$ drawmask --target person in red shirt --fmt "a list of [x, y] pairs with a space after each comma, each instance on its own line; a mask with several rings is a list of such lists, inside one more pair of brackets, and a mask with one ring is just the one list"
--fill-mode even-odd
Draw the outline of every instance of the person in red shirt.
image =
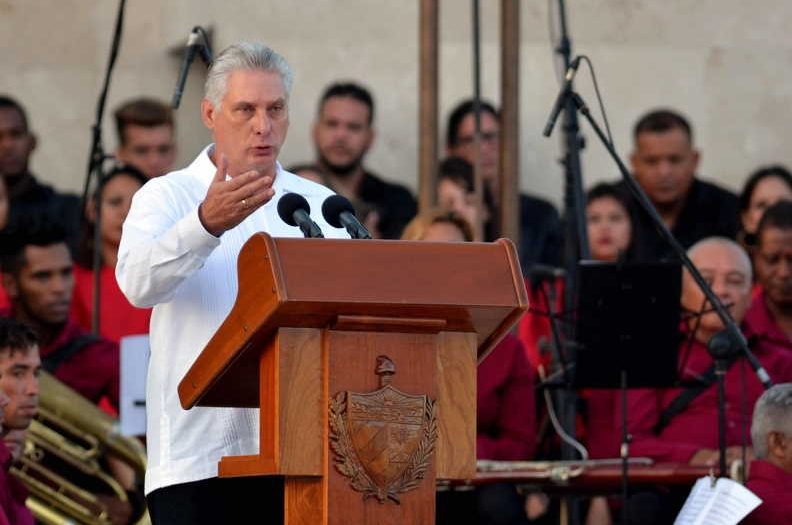
[[101, 247], [100, 304], [99, 335], [120, 344], [122, 336], [148, 334], [151, 309], [142, 309], [132, 306], [120, 290], [115, 277], [115, 269], [123, 222], [128, 214], [133, 195], [147, 182], [145, 176], [132, 166], [122, 166], [114, 169], [104, 177], [92, 200], [86, 207], [86, 215], [81, 233], [79, 248], [74, 269], [75, 290], [72, 300], [71, 317], [82, 329], [92, 330], [94, 276], [93, 265], [96, 210], [95, 205], [96, 199], [100, 199], [101, 219]]
[[751, 431], [754, 452], [756, 459], [751, 463], [749, 476], [746, 486], [763, 501], [742, 523], [749, 525], [792, 525], [792, 383], [774, 385], [760, 397], [755, 406]]
[[[25, 505], [27, 490], [18, 480], [8, 474], [13, 458], [13, 446], [6, 446], [6, 439], [13, 433], [24, 432], [28, 427], [38, 408], [38, 382], [37, 377], [40, 367], [36, 335], [29, 326], [10, 319], [0, 318], [0, 395], [3, 415], [0, 448], [0, 505], [4, 517], [10, 525], [33, 525], [34, 521], [32, 514]], [[0, 524], [4, 523], [0, 517]]]
[[[633, 242], [633, 221], [628, 198], [619, 186], [602, 182], [588, 191], [586, 211], [587, 231], [592, 259], [607, 262], [614, 262], [628, 258], [632, 251]], [[555, 282], [545, 283], [527, 283], [531, 308], [521, 320], [517, 331], [533, 368], [546, 367], [550, 364], [551, 354], [546, 348], [552, 340], [550, 318], [546, 313], [563, 311], [564, 288], [562, 278]], [[612, 419], [618, 405], [618, 390], [602, 389], [592, 389], [579, 392], [585, 408], [583, 436], [591, 459], [619, 457], [620, 433], [621, 424], [614, 426]], [[594, 523], [610, 523], [610, 510], [605, 497], [594, 497], [589, 504], [588, 521]]]
[[[508, 334], [479, 365], [477, 375], [477, 459], [502, 460], [526, 460], [532, 458], [535, 448], [536, 426], [535, 420], [534, 375], [520, 342], [514, 335]], [[472, 501], [466, 492], [455, 494], [443, 493], [438, 499], [438, 523], [467, 523], [471, 520], [483, 524], [513, 523], [517, 525], [529, 522], [524, 509], [523, 499], [511, 484], [496, 484], [477, 487]], [[473, 240], [473, 228], [463, 219], [452, 212], [439, 210], [417, 216], [405, 228], [402, 239], [442, 242], [468, 242]]]
[[[7, 511], [8, 515], [12, 517], [10, 521], [16, 525], [35, 525], [35, 519], [30, 510], [27, 508], [26, 503], [29, 493], [28, 489], [17, 477], [9, 476], [8, 480], [12, 497], [11, 508]], [[9, 430], [3, 437], [3, 443], [9, 451], [11, 455], [11, 463], [13, 464], [19, 461], [24, 451], [24, 445], [27, 433], [27, 430]]]
[[[630, 455], [650, 458], [658, 462], [673, 462], [716, 467], [719, 458], [718, 443], [718, 406], [716, 384], [712, 382], [682, 408], [673, 412], [668, 408], [682, 392], [681, 388], [631, 390], [628, 395], [628, 428], [633, 437]], [[707, 238], [692, 246], [688, 254], [737, 323], [743, 321], [750, 299], [752, 278], [750, 260], [744, 250], [734, 241], [723, 238]], [[742, 446], [747, 445], [747, 432], [752, 406], [762, 393], [763, 387], [744, 358], [740, 355], [731, 364], [725, 376], [726, 458], [728, 464], [742, 456]], [[710, 339], [725, 327], [712, 309], [697, 319], [692, 317], [687, 328], [689, 338], [680, 346], [680, 380], [690, 382], [705, 379], [713, 363], [706, 346]], [[628, 504], [633, 523], [670, 523], [684, 499], [684, 494], [668, 497], [647, 493], [633, 497]], [[792, 381], [792, 356], [760, 342], [751, 349], [775, 382]], [[704, 294], [686, 271], [683, 276], [682, 307], [689, 311], [700, 311], [705, 304]], [[748, 446], [747, 459], [752, 456]]]
[[756, 244], [754, 248], [754, 265], [757, 275], [757, 281], [761, 291], [754, 299], [746, 315], [747, 335], [754, 339], [792, 353], [792, 201], [780, 201], [767, 209], [760, 221], [756, 234]]
[[63, 231], [56, 224], [41, 221], [26, 225], [11, 236], [4, 248], [5, 253], [2, 260], [3, 282], [11, 301], [11, 308], [0, 312], [0, 317], [9, 317], [29, 324], [39, 338], [41, 359], [44, 369], [88, 399], [96, 403], [106, 397], [116, 411], [118, 406], [120, 374], [118, 345], [104, 338], [93, 336], [68, 319], [74, 283], [71, 259]]

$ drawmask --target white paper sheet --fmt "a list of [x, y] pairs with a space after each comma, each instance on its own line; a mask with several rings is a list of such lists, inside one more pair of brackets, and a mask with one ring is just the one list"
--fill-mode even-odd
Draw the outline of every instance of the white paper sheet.
[[728, 478], [718, 478], [714, 488], [710, 476], [698, 479], [674, 523], [676, 525], [736, 525], [762, 502], [756, 495], [742, 485]]
[[125, 436], [135, 436], [146, 435], [146, 409], [145, 405], [146, 381], [150, 352], [148, 335], [137, 335], [122, 338], [120, 348], [121, 353], [120, 396], [120, 433]]

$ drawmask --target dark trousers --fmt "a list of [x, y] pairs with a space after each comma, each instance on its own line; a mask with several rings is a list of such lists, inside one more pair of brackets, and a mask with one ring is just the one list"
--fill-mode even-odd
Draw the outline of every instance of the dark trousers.
[[150, 493], [146, 499], [153, 525], [194, 525], [243, 524], [252, 523], [268, 525], [283, 525], [283, 477], [241, 477], [239, 478], [214, 478], [160, 488]]
[[675, 488], [670, 490], [637, 493], [630, 496], [627, 501], [627, 517], [629, 525], [672, 525], [685, 502], [689, 490]]
[[517, 492], [515, 485], [506, 483], [477, 486], [475, 490], [455, 490], [441, 491], [437, 492], [436, 509], [436, 525], [528, 525], [534, 523], [552, 523], [550, 516], [544, 516], [535, 521], [529, 521], [524, 510], [524, 504], [525, 498]]

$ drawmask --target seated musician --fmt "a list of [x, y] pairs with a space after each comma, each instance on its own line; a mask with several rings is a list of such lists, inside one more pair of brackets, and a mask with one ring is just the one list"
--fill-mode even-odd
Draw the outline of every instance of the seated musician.
[[756, 233], [756, 244], [754, 248], [754, 263], [760, 292], [754, 299], [746, 315], [745, 321], [747, 336], [792, 353], [792, 201], [781, 201], [768, 208], [760, 220]]
[[749, 525], [775, 525], [792, 524], [792, 383], [774, 385], [760, 397], [755, 406], [751, 431], [755, 460], [751, 463], [749, 476], [746, 486], [763, 501], [742, 523]]
[[[25, 223], [25, 229], [8, 232], [3, 239], [3, 282], [11, 300], [11, 309], [0, 311], [0, 319], [20, 321], [30, 326], [40, 345], [35, 351], [36, 367], [27, 367], [28, 372], [42, 368], [89, 400], [98, 404], [102, 401], [110, 402], [110, 410], [117, 410], [119, 390], [119, 359], [118, 346], [111, 341], [91, 335], [69, 320], [69, 309], [74, 284], [71, 259], [62, 230], [56, 225], [40, 217], [38, 222]], [[130, 504], [115, 498], [98, 494], [103, 503], [107, 506], [111, 521], [116, 525], [126, 524], [134, 510]], [[108, 458], [113, 474], [127, 490], [134, 491], [134, 479], [127, 466], [114, 458]], [[38, 396], [37, 381], [35, 393], [20, 394], [28, 398], [22, 412], [27, 419], [26, 428], [33, 414], [29, 414], [30, 395]], [[1, 389], [14, 400], [14, 396], [4, 385]], [[17, 353], [9, 365], [18, 365]]]
[[0, 318], [0, 404], [3, 413], [0, 449], [0, 461], [3, 470], [0, 476], [0, 507], [10, 525], [33, 525], [35, 519], [25, 505], [27, 492], [21, 482], [7, 473], [14, 459], [14, 452], [22, 448], [6, 445], [6, 439], [13, 434], [24, 433], [36, 412], [38, 404], [38, 382], [37, 377], [40, 367], [37, 338], [34, 332], [25, 324], [6, 318]]
[[[628, 398], [628, 428], [633, 437], [631, 456], [647, 456], [658, 462], [674, 462], [713, 467], [718, 461], [717, 391], [714, 379], [713, 363], [706, 346], [711, 337], [724, 328], [720, 319], [705, 301], [703, 293], [689, 274], [684, 272], [681, 303], [686, 310], [693, 312], [704, 311], [703, 315], [690, 317], [687, 322], [685, 339], [680, 346], [679, 357], [680, 380], [689, 384], [702, 385], [706, 388], [638, 389], [630, 391]], [[688, 254], [737, 323], [743, 321], [750, 299], [752, 278], [750, 260], [742, 248], [730, 239], [712, 237], [700, 241], [689, 249]], [[739, 353], [731, 362], [725, 377], [725, 393], [727, 460], [728, 464], [742, 456], [742, 445], [750, 448], [745, 441], [751, 408], [762, 392], [762, 384]], [[671, 523], [686, 495], [680, 494], [673, 498], [662, 498], [657, 494], [643, 494], [630, 499], [631, 523]], [[792, 356], [759, 342], [752, 350], [775, 382], [790, 381], [792, 377]]]
[[[493, 460], [528, 460], [534, 453], [536, 435], [533, 373], [519, 340], [512, 334], [508, 334], [479, 365], [477, 376], [477, 458]], [[480, 485], [473, 493], [443, 494], [438, 499], [438, 523], [497, 525], [530, 523], [525, 511], [523, 499], [511, 484]], [[406, 226], [402, 239], [415, 240], [464, 242], [473, 240], [473, 230], [466, 221], [452, 212], [437, 211], [419, 215]]]
[[9, 317], [30, 324], [39, 338], [43, 368], [86, 398], [98, 404], [105, 397], [117, 411], [119, 391], [119, 354], [118, 345], [108, 340], [91, 335], [69, 319], [70, 307], [74, 287], [73, 266], [63, 230], [56, 224], [40, 216], [4, 236], [2, 266], [4, 286], [11, 301], [11, 309], [0, 311], [0, 316]]
[[[587, 192], [586, 219], [591, 258], [598, 261], [615, 262], [629, 258], [633, 245], [633, 221], [628, 197], [619, 186], [601, 182]], [[550, 318], [544, 313], [552, 311], [559, 312], [563, 310], [563, 280], [556, 283], [528, 283], [530, 310], [521, 320], [519, 326], [519, 336], [528, 353], [529, 360], [534, 367], [548, 364], [550, 353], [542, 350], [543, 342], [552, 341]], [[611, 425], [613, 414], [617, 412], [618, 390], [592, 389], [581, 392], [581, 405], [584, 409], [585, 432], [584, 439], [591, 459], [618, 458], [620, 441], [620, 426]], [[590, 501], [587, 515], [588, 523], [610, 523], [610, 510], [605, 497], [595, 497]], [[555, 305], [551, 299], [552, 291], [556, 297]]]

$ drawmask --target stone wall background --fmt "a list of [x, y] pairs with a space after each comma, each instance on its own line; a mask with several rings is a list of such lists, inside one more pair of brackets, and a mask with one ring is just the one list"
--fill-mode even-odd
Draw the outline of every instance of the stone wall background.
[[[792, 149], [787, 147], [792, 90], [792, 36], [792, 3], [785, 0], [568, 0], [567, 7], [574, 52], [588, 54], [595, 64], [617, 146], [625, 159], [630, 153], [632, 124], [641, 113], [656, 106], [674, 107], [691, 117], [702, 156], [701, 174], [736, 190], [758, 165], [779, 162], [792, 164]], [[366, 163], [374, 171], [415, 188], [417, 159], [418, 0], [303, 0], [296, 2], [261, 0], [165, 0], [130, 0], [127, 5], [123, 42], [108, 100], [104, 126], [105, 149], [112, 151], [116, 144], [111, 111], [122, 100], [143, 94], [170, 100], [181, 60], [170, 52], [183, 46], [192, 25], [213, 26], [216, 51], [239, 38], [264, 40], [287, 57], [297, 74], [291, 109], [291, 130], [280, 160], [287, 164], [313, 158], [309, 134], [317, 97], [328, 82], [342, 78], [357, 79], [372, 89], [376, 99], [378, 139]], [[62, 189], [77, 190], [82, 186], [98, 92], [104, 75], [118, 2], [107, 0], [0, 0], [0, 91], [18, 98], [29, 110], [32, 127], [41, 139], [31, 167], [40, 177]], [[560, 134], [546, 140], [539, 135], [558, 88], [559, 73], [552, 51], [549, 6], [557, 6], [555, 0], [523, 0], [522, 5], [521, 122], [522, 188], [560, 202], [563, 176], [558, 164]], [[457, 101], [471, 93], [470, 6], [461, 0], [441, 0], [441, 118]], [[192, 159], [209, 138], [200, 121], [198, 110], [206, 68], [195, 62], [177, 118], [180, 166]], [[483, 0], [483, 95], [497, 102], [499, 97], [498, 0]], [[589, 145], [582, 156], [586, 185], [617, 174], [587, 125], [582, 124]], [[596, 103], [586, 69], [581, 69], [576, 85], [593, 107]]]

